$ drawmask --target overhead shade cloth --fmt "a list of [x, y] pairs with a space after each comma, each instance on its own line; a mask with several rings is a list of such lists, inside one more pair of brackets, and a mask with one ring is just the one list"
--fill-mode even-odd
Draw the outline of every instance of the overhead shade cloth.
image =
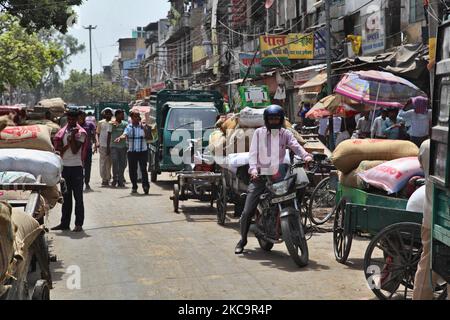
[[327, 75], [326, 73], [322, 73], [317, 75], [307, 82], [301, 86], [299, 88], [300, 92], [299, 93], [300, 95], [302, 91], [305, 92], [315, 92], [319, 93], [322, 89], [323, 83], [324, 85], [327, 81]]

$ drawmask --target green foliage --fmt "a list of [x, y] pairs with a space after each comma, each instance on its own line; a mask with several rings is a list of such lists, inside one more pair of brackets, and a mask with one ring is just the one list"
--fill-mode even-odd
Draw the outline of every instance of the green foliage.
[[[62, 96], [65, 101], [76, 105], [89, 105], [91, 100], [90, 79], [90, 74], [85, 70], [81, 71], [72, 70], [68, 79], [64, 82]], [[106, 80], [102, 74], [97, 74], [93, 76], [93, 97], [94, 103], [102, 102], [125, 101], [131, 101], [131, 95], [120, 87]]]
[[43, 43], [36, 34], [29, 34], [19, 23], [17, 19], [9, 15], [1, 14], [0, 17], [0, 90], [4, 91], [8, 85], [13, 88], [22, 87], [35, 87], [41, 80], [44, 74], [60, 60], [63, 56], [64, 52], [58, 44], [52, 41]]
[[9, 14], [18, 18], [20, 25], [26, 29], [30, 33], [44, 29], [49, 29], [53, 27], [62, 33], [66, 33], [69, 25], [74, 22], [75, 15], [72, 6], [78, 6], [82, 4], [84, 0], [67, 0], [63, 1], [59, 0], [0, 0], [0, 12]]

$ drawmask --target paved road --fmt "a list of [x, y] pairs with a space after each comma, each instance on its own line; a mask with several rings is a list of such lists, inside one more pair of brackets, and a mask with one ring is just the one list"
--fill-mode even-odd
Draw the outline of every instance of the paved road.
[[[132, 196], [128, 189], [100, 188], [96, 157], [95, 159], [92, 185], [96, 192], [85, 194], [86, 221], [85, 233], [53, 232], [50, 236], [52, 249], [59, 261], [53, 264], [55, 287], [52, 293], [52, 299], [358, 299], [372, 299], [373, 295], [366, 286], [361, 265], [367, 241], [354, 241], [349, 266], [344, 266], [336, 263], [332, 250], [332, 233], [316, 234], [309, 242], [311, 264], [303, 269], [297, 268], [291, 260], [284, 245], [276, 245], [272, 253], [266, 253], [259, 249], [256, 239], [251, 237], [245, 256], [235, 256], [233, 250], [239, 237], [237, 220], [231, 219], [224, 228], [217, 225], [214, 211], [206, 203], [192, 202], [182, 203], [181, 215], [173, 213], [170, 198], [173, 179], [167, 175], [162, 177], [162, 182], [152, 186], [150, 196]], [[51, 226], [57, 224], [60, 217], [60, 207], [51, 212]], [[74, 280], [79, 269], [81, 288], [73, 290]]]

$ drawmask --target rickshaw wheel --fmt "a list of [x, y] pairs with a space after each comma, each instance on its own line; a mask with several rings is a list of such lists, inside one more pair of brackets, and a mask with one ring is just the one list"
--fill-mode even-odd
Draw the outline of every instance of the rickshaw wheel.
[[384, 229], [375, 236], [370, 243], [366, 251], [364, 261], [364, 272], [369, 286], [376, 296], [381, 300], [402, 300], [411, 299], [414, 286], [414, 279], [417, 269], [417, 265], [420, 260], [422, 252], [421, 231], [421, 224], [405, 222], [392, 225]]
[[180, 193], [179, 186], [180, 185], [176, 184], [174, 186], [174, 192], [173, 201], [174, 211], [175, 213], [179, 213], [179, 197]]
[[50, 300], [50, 289], [48, 284], [47, 281], [43, 280], [38, 280], [33, 290], [32, 296], [32, 300], [39, 300], [43, 301]]
[[227, 197], [226, 182], [225, 177], [222, 177], [221, 181], [218, 187], [217, 194], [217, 213], [218, 223], [219, 225], [223, 225], [225, 224], [227, 209]]
[[333, 231], [333, 240], [334, 252], [336, 260], [341, 264], [345, 264], [348, 258], [352, 244], [353, 236], [351, 233], [346, 233], [344, 226], [345, 226], [346, 208], [346, 199], [341, 199], [341, 200], [335, 209], [335, 217]]

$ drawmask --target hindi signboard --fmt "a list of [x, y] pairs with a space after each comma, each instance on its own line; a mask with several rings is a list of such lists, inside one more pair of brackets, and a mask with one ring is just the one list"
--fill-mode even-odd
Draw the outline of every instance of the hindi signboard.
[[243, 53], [239, 54], [239, 59], [241, 63], [240, 70], [240, 77], [243, 78], [247, 73], [248, 68], [252, 65], [249, 73], [248, 77], [251, 78], [255, 78], [259, 76], [264, 70], [261, 64], [261, 55], [259, 54], [256, 55], [253, 65], [252, 64], [254, 54], [246, 53]]
[[269, 66], [290, 65], [289, 54], [288, 39], [288, 35], [266, 35], [260, 37], [260, 48], [262, 60], [262, 66]]
[[288, 40], [289, 55], [289, 59], [297, 60], [314, 59], [314, 34], [305, 34], [297, 33], [295, 34], [289, 34], [287, 38]]

